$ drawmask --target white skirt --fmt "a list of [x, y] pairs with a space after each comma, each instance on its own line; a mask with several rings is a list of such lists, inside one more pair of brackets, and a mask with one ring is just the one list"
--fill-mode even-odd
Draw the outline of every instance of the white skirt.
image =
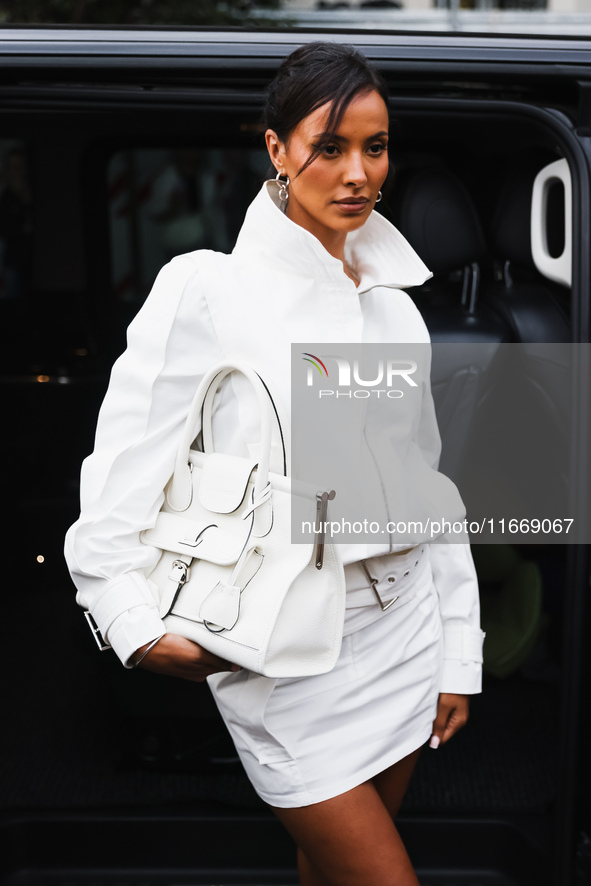
[[443, 653], [442, 628], [436, 589], [433, 584], [428, 544], [403, 553], [366, 560], [371, 576], [378, 579], [377, 589], [385, 603], [397, 595], [398, 599], [383, 613], [358, 562], [345, 567], [347, 582], [347, 608], [342, 649], [334, 670], [324, 675], [291, 679], [271, 679], [247, 671], [217, 674], [208, 680], [217, 704], [231, 734], [247, 774], [260, 797], [275, 807], [300, 807], [326, 800], [361, 784], [423, 745], [430, 737], [437, 708]]

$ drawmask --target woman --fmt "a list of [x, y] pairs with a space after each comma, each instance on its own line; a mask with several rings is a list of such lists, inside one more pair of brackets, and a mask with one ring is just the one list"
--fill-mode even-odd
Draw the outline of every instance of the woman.
[[[331, 674], [295, 680], [272, 680], [242, 671], [181, 637], [166, 632], [145, 580], [159, 553], [139, 541], [139, 532], [154, 522], [172, 469], [178, 436], [199, 379], [210, 366], [228, 356], [255, 364], [261, 374], [280, 379], [284, 407], [289, 405], [289, 355], [291, 342], [429, 342], [425, 325], [411, 300], [398, 287], [422, 284], [431, 275], [401, 235], [373, 209], [388, 171], [388, 115], [386, 89], [378, 73], [352, 47], [313, 43], [297, 50], [284, 62], [270, 90], [266, 113], [266, 143], [278, 180], [266, 183], [250, 208], [232, 255], [198, 252], [176, 258], [163, 269], [146, 304], [130, 327], [127, 352], [117, 362], [99, 420], [95, 451], [82, 468], [82, 516], [68, 533], [66, 552], [81, 604], [89, 608], [102, 634], [125, 665], [209, 683], [253, 784], [296, 839], [301, 883], [305, 886], [416, 886], [418, 880], [393, 822], [423, 744], [442, 745], [468, 720], [468, 695], [479, 692], [482, 639], [476, 579], [468, 544], [349, 546], [344, 555], [348, 599], [342, 653]], [[238, 413], [230, 384], [217, 411], [219, 449], [241, 453], [254, 436], [248, 409]], [[416, 439], [426, 465], [436, 465], [439, 442], [429, 397]], [[368, 576], [375, 580], [382, 605], [377, 604]]]

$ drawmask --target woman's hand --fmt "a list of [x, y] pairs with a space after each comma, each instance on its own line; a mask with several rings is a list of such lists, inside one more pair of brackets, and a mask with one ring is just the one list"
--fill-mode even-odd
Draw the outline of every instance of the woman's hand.
[[[222, 671], [239, 671], [241, 668], [207, 651], [195, 643], [181, 636], [171, 633], [166, 633], [150, 650], [138, 666], [153, 672], [186, 679], [196, 682], [203, 682], [209, 675]], [[133, 655], [132, 661], [138, 659], [150, 644], [146, 644]]]
[[469, 716], [469, 696], [460, 694], [439, 693], [437, 714], [433, 724], [433, 731], [429, 747], [435, 748], [449, 740], [467, 721]]

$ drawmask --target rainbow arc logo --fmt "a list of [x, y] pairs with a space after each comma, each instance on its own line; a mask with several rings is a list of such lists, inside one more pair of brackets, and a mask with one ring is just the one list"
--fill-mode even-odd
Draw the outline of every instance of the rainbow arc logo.
[[312, 364], [320, 372], [321, 376], [328, 377], [328, 372], [325, 365], [322, 360], [318, 357], [312, 354], [306, 352], [302, 352], [304, 360]]

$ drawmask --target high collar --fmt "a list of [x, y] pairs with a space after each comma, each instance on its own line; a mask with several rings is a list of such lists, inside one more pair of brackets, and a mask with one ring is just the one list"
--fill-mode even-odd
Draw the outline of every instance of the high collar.
[[[346, 280], [342, 262], [331, 255], [314, 235], [288, 218], [279, 199], [279, 185], [273, 179], [265, 183], [247, 211], [233, 254], [249, 262], [263, 261], [266, 265], [300, 275], [309, 276], [341, 283]], [[394, 288], [406, 288], [420, 285], [433, 275], [400, 232], [375, 210], [361, 228], [347, 235], [345, 247], [346, 260], [354, 269], [361, 281], [356, 290], [361, 293], [378, 286]]]

